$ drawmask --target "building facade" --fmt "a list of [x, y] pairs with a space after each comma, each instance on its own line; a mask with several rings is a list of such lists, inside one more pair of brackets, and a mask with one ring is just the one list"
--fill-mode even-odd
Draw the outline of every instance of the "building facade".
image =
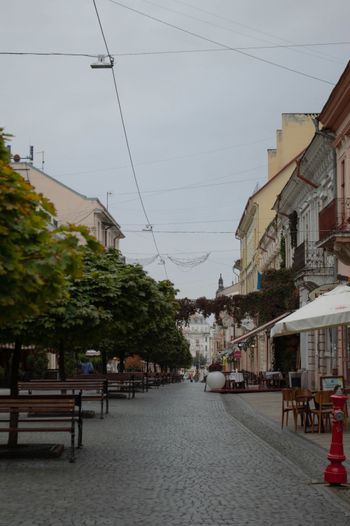
[[[334, 256], [318, 246], [320, 225], [319, 216], [322, 210], [328, 207], [334, 198], [336, 177], [334, 157], [334, 150], [332, 146], [333, 139], [331, 135], [321, 130], [317, 130], [310, 144], [301, 156], [291, 177], [279, 195], [274, 206], [276, 213], [276, 239], [280, 246], [280, 267], [289, 268], [294, 271], [295, 283], [299, 297], [299, 306], [303, 306], [310, 301], [310, 294], [317, 289], [321, 290], [325, 287], [332, 287], [337, 278], [337, 261]], [[334, 361], [333, 331], [326, 330], [320, 331], [300, 334], [299, 347], [294, 367], [303, 371], [307, 371], [307, 382], [310, 388], [318, 388], [320, 376], [331, 374]]]
[[214, 352], [214, 344], [215, 338], [213, 332], [213, 327], [209, 322], [202, 314], [196, 313], [190, 317], [189, 324], [183, 328], [183, 333], [190, 346], [190, 351], [193, 359], [193, 363], [197, 366], [204, 365], [204, 360], [206, 365], [210, 364], [212, 360]]
[[276, 148], [268, 151], [268, 181], [249, 198], [236, 231], [236, 236], [240, 241], [240, 263], [241, 267], [240, 278], [240, 293], [245, 294], [258, 290], [259, 286], [258, 274], [259, 262], [258, 246], [265, 231], [276, 215], [272, 208], [277, 196], [288, 181], [297, 165], [297, 161], [312, 138], [315, 130], [315, 114], [282, 114], [282, 129], [277, 131]]
[[83, 225], [87, 227], [92, 235], [106, 248], [112, 248], [119, 249], [119, 242], [124, 236], [119, 225], [102, 203], [96, 198], [90, 198], [77, 192], [35, 167], [29, 163], [18, 162], [12, 164], [12, 168], [34, 187], [37, 192], [41, 193], [52, 202], [56, 209], [55, 221], [57, 221], [56, 226], [67, 224]]
[[[328, 205], [319, 212], [319, 222], [320, 226], [318, 246], [337, 257], [337, 281], [347, 279], [349, 282], [350, 270], [350, 61], [329, 97], [319, 116], [320, 121], [324, 129], [334, 137], [333, 146], [335, 153], [336, 178], [334, 199]], [[348, 326], [342, 326], [337, 328], [336, 334], [333, 338], [335, 348], [334, 373], [344, 376], [348, 384], [350, 383], [350, 330]]]

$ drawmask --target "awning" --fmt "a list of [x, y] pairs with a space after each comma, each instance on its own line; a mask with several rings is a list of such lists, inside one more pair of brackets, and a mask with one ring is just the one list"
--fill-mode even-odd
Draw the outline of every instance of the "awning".
[[311, 331], [324, 328], [350, 324], [350, 286], [342, 284], [328, 292], [326, 292], [288, 316], [286, 319], [279, 323], [272, 329], [271, 336], [276, 337], [301, 332]]
[[287, 312], [266, 323], [252, 330], [237, 338], [230, 342], [231, 347], [232, 346], [241, 342], [259, 333], [260, 332], [270, 328], [277, 322], [288, 316], [291, 312]]

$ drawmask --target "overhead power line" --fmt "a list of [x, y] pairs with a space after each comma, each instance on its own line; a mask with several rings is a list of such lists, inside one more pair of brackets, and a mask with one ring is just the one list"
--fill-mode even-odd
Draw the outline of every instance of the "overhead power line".
[[[173, 12], [179, 15], [213, 27], [216, 27], [222, 30], [250, 38], [264, 42], [272, 42], [265, 39], [246, 34], [236, 30], [212, 22], [199, 17], [191, 15], [182, 11], [177, 10], [173, 8], [167, 7], [151, 0], [143, 0], [143, 2], [153, 5], [167, 11]], [[294, 50], [298, 53], [302, 53], [333, 62], [335, 62], [335, 60], [331, 58], [327, 58], [312, 51]], [[193, 9], [197, 9], [193, 6], [189, 5], [184, 2], [179, 2], [182, 4]], [[214, 14], [208, 11], [202, 9], [198, 9], [198, 11], [203, 11], [211, 16]], [[224, 17], [220, 17], [226, 21]]]
[[151, 232], [155, 232], [159, 234], [228, 234], [233, 235], [234, 231], [187, 231], [159, 230], [155, 230], [152, 228], [150, 228], [146, 230], [145, 229], [141, 230], [123, 230], [123, 232], [128, 233], [142, 233], [150, 231]]
[[113, 53], [113, 57], [137, 56], [158, 55], [184, 54], [195, 53], [229, 52], [233, 50], [242, 51], [267, 50], [280, 49], [306, 48], [311, 47], [345, 45], [349, 45], [350, 41], [340, 41], [338, 42], [308, 43], [266, 45], [262, 46], [241, 46], [230, 49], [222, 48], [209, 48], [195, 49], [173, 50], [147, 51], [115, 53]]
[[[152, 55], [182, 54], [193, 53], [228, 52], [234, 50], [239, 51], [249, 51], [259, 50], [299, 48], [318, 47], [346, 45], [350, 45], [350, 41], [337, 41], [335, 42], [298, 43], [292, 44], [282, 44], [258, 46], [242, 46], [231, 48], [210, 48], [194, 49], [172, 50], [143, 51], [135, 52], [117, 52], [111, 53], [111, 57], [143, 56]], [[17, 56], [46, 56], [69, 57], [97, 58], [96, 54], [89, 53], [67, 52], [44, 51], [42, 52], [4, 51], [0, 51], [0, 55]]]
[[[196, 251], [179, 251], [172, 253], [168, 253], [164, 255], [168, 256], [173, 256], [187, 254], [201, 254], [204, 252], [199, 250], [198, 250]], [[240, 248], [232, 248], [228, 249], [224, 249], [226, 250], [218, 249], [220, 250], [212, 249], [210, 250], [210, 254], [213, 253], [223, 253], [240, 252]], [[126, 254], [131, 254], [136, 257], [140, 257], [151, 256], [152, 254], [153, 253], [126, 252], [128, 253], [122, 252]]]
[[242, 50], [222, 43], [216, 40], [208, 38], [198, 33], [186, 29], [174, 24], [165, 21], [157, 17], [150, 15], [149, 14], [126, 5], [116, 0], [108, 0], [112, 3], [130, 11], [167, 26], [199, 39], [206, 41], [210, 43], [253, 59], [288, 71], [321, 82], [328, 84], [333, 86], [335, 84], [329, 81], [306, 73], [272, 61], [267, 59], [262, 58]]
[[[193, 157], [210, 154], [236, 149], [243, 147], [251, 146], [257, 144], [269, 141], [273, 138], [270, 137], [269, 138], [261, 139], [244, 143], [213, 149], [208, 150], [204, 150], [187, 154], [180, 155], [167, 158], [136, 162], [135, 165], [138, 166], [154, 164]], [[126, 165], [114, 166], [107, 168], [98, 168], [90, 170], [79, 171], [69, 172], [65, 172], [55, 175], [57, 176], [61, 176], [85, 174], [94, 174], [102, 172], [121, 170], [129, 167], [129, 164]], [[256, 169], [263, 167], [261, 166], [257, 166]], [[209, 179], [212, 180], [212, 177]], [[222, 177], [218, 178], [221, 179]]]
[[[223, 16], [215, 12], [207, 10], [202, 7], [195, 6], [182, 0], [174, 0], [175, 2], [191, 8], [193, 10], [203, 12], [208, 15], [217, 19], [222, 20], [226, 23], [230, 23], [234, 25], [264, 36], [267, 37], [279, 40], [281, 42], [285, 42], [289, 44], [293, 44], [291, 41], [286, 39], [256, 28], [249, 25], [238, 22], [226, 16]], [[248, 36], [257, 40], [257, 39], [264, 42], [269, 42], [266, 40], [258, 37], [254, 37]], [[322, 58], [328, 58], [324, 54], [316, 53], [316, 57], [318, 54]], [[330, 57], [327, 59], [332, 59], [335, 57]]]
[[79, 53], [69, 52], [23, 52], [15, 51], [17, 52], [11, 51], [0, 51], [0, 55], [4, 55], [33, 56], [52, 56], [75, 57], [79, 57], [96, 58], [96, 54]]
[[[157, 190], [146, 190], [142, 192], [145, 194], [155, 194], [171, 192], [175, 191], [188, 190], [197, 190], [201, 188], [205, 188], [209, 187], [240, 183], [250, 182], [265, 179], [264, 177], [256, 177], [252, 178], [248, 178], [236, 180], [232, 179], [228, 181], [223, 181], [212, 183], [204, 183], [198, 182], [187, 185], [177, 187], [161, 188]], [[242, 173], [248, 173], [256, 170], [261, 168], [261, 166], [252, 169], [246, 170], [241, 171], [231, 175], [223, 176], [217, 179], [227, 179], [231, 178], [235, 175]], [[117, 194], [119, 196], [132, 195], [136, 192], [122, 192]]]
[[[116, 97], [123, 130], [124, 135], [128, 153], [130, 164], [142, 209], [146, 218], [147, 224], [151, 225], [144, 203], [138, 181], [130, 145], [127, 131], [120, 98], [114, 68], [112, 67], [111, 69]], [[112, 64], [111, 56], [105, 35], [103, 29], [97, 6], [95, 0], [93, 0], [93, 4], [107, 53], [107, 55], [110, 59]], [[163, 264], [166, 277], [168, 280], [168, 276], [165, 261], [161, 256], [155, 236], [153, 230], [151, 229], [152, 236], [153, 240], [159, 259], [159, 263]]]

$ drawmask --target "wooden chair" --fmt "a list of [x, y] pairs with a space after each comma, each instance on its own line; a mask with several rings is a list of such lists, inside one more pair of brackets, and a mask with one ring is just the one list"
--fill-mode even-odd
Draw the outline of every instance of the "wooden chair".
[[299, 415], [301, 419], [301, 424], [304, 428], [304, 432], [306, 432], [307, 426], [310, 422], [311, 418], [310, 413], [310, 407], [309, 403], [313, 398], [312, 392], [306, 388], [296, 388], [295, 391], [295, 403], [294, 401], [295, 419], [297, 420]]
[[315, 417], [317, 416], [318, 428], [318, 433], [326, 429], [327, 422], [331, 430], [331, 425], [332, 405], [330, 397], [333, 394], [332, 391], [319, 391], [315, 393], [314, 400], [315, 408], [310, 410], [311, 418], [311, 422], [312, 432], [314, 432]]
[[289, 412], [293, 412], [295, 430], [296, 432], [296, 423], [294, 407], [295, 394], [293, 389], [285, 388], [287, 389], [282, 389], [282, 414], [281, 429], [283, 429], [284, 425], [284, 417], [286, 413], [286, 424], [288, 427], [288, 420]]

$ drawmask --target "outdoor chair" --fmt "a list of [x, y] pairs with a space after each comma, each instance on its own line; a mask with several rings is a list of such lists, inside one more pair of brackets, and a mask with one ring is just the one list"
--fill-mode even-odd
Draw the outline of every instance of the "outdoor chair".
[[333, 393], [330, 391], [319, 391], [315, 393], [314, 398], [315, 408], [310, 410], [311, 418], [311, 422], [312, 432], [314, 432], [315, 418], [317, 415], [318, 433], [325, 430], [327, 422], [330, 430], [331, 426], [332, 405], [330, 397]]
[[287, 389], [282, 389], [282, 416], [281, 427], [283, 430], [284, 424], [284, 418], [286, 414], [286, 424], [288, 427], [288, 417], [290, 412], [293, 412], [295, 431], [297, 423], [295, 418], [294, 401], [294, 397], [295, 395], [293, 389], [291, 389], [285, 388]]

